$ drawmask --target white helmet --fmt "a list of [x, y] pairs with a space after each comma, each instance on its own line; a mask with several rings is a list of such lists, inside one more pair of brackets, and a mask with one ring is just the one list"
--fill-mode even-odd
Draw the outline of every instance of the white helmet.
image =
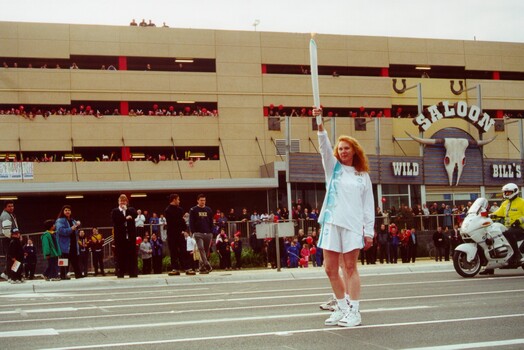
[[[511, 200], [515, 198], [519, 193], [519, 189], [517, 185], [513, 183], [508, 183], [502, 187], [502, 192], [504, 200], [505, 199]], [[505, 194], [508, 192], [510, 192], [510, 194]]]

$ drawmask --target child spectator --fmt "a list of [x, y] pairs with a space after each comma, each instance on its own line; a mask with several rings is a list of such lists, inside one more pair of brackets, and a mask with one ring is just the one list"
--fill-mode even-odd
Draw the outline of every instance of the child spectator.
[[184, 236], [186, 240], [186, 275], [195, 275], [197, 270], [199, 266], [199, 262], [200, 258], [198, 249], [196, 245], [196, 240], [190, 236], [188, 232], [184, 232]]
[[98, 276], [99, 271], [104, 277], [105, 275], [103, 260], [103, 249], [104, 239], [100, 233], [99, 234], [98, 228], [93, 228], [92, 231], [90, 246], [92, 253], [92, 259], [94, 270], [94, 276]]
[[290, 247], [289, 247], [287, 251], [289, 259], [289, 268], [296, 268], [298, 267], [299, 257], [299, 252], [297, 246], [296, 240], [293, 240]]
[[295, 245], [297, 249], [297, 256], [298, 256], [301, 250], [302, 244], [302, 243], [299, 236], [294, 236], [293, 238], [293, 242], [295, 242]]
[[61, 255], [60, 247], [58, 245], [54, 230], [55, 228], [55, 220], [48, 220], [44, 222], [44, 232], [41, 238], [42, 244], [42, 250], [43, 256], [47, 261], [48, 265], [43, 275], [45, 280], [50, 281], [57, 281], [61, 279], [58, 276], [59, 271], [58, 268], [58, 259]]
[[151, 238], [151, 243], [150, 241], [152, 251], [153, 267], [153, 273], [156, 274], [160, 274], [162, 273], [162, 269], [163, 247], [163, 242], [160, 236], [159, 238], [156, 233], [152, 233]]
[[32, 239], [28, 238], [27, 244], [23, 246], [24, 254], [24, 264], [25, 278], [33, 281], [35, 272], [37, 260], [36, 249], [33, 244], [33, 243]]
[[238, 232], [234, 234], [233, 250], [235, 257], [236, 262], [235, 267], [236, 270], [240, 270], [242, 267], [242, 261], [241, 257], [242, 251], [242, 242], [240, 239], [240, 232]]
[[143, 264], [142, 269], [142, 273], [145, 274], [149, 274], [151, 273], [152, 261], [152, 252], [151, 245], [149, 242], [149, 237], [146, 235], [140, 244], [139, 251]]
[[17, 228], [12, 230], [10, 243], [8, 249], [7, 255], [7, 259], [8, 267], [7, 265], [8, 274], [10, 278], [10, 283], [16, 284], [18, 283], [22, 283], [22, 265], [24, 256], [24, 252], [21, 244], [20, 237], [20, 233]]
[[224, 229], [221, 229], [221, 233], [217, 236], [216, 245], [219, 256], [220, 262], [220, 268], [227, 270], [225, 271], [231, 270], [231, 247], [228, 239]]
[[81, 271], [83, 277], [87, 277], [88, 273], [88, 269], [89, 241], [85, 234], [85, 230], [80, 230], [79, 233], [78, 241], [79, 251], [79, 257], [80, 273]]
[[166, 241], [167, 239], [167, 221], [164, 215], [162, 213], [159, 218], [160, 233], [160, 237], [162, 241]]
[[309, 247], [308, 244], [304, 244], [302, 249], [301, 252], [301, 256], [305, 261], [305, 262], [302, 266], [305, 268], [307, 268], [309, 263], [310, 253]]

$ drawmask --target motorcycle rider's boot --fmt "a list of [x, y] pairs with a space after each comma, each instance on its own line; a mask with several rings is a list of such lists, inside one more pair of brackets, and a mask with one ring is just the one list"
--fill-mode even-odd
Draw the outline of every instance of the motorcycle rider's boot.
[[516, 267], [520, 266], [524, 263], [524, 259], [520, 251], [516, 250], [515, 250], [516, 252], [510, 259], [508, 262], [510, 266], [514, 266]]
[[494, 269], [486, 269], [478, 274], [482, 275], [493, 275], [494, 273]]

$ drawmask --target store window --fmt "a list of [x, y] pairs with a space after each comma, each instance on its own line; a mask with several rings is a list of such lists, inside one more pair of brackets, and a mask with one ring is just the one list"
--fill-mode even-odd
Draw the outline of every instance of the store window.
[[410, 189], [409, 185], [405, 184], [382, 184], [382, 195], [383, 211], [390, 211], [394, 207], [397, 211], [402, 205], [407, 205], [411, 207], [410, 193]]
[[456, 193], [427, 193], [426, 197], [426, 201], [428, 205], [432, 203], [442, 204], [443, 203], [454, 206], [455, 205], [461, 205], [459, 204], [467, 205], [468, 202], [472, 202], [476, 200], [481, 194], [477, 192], [458, 192]]
[[486, 198], [490, 203], [496, 202], [500, 205], [502, 201], [504, 201], [503, 197], [502, 196], [501, 188], [486, 188], [485, 192]]

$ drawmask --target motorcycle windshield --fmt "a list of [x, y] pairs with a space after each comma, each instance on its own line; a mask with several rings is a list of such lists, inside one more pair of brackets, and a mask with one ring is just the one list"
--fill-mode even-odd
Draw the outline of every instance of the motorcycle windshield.
[[488, 205], [488, 201], [484, 198], [477, 198], [468, 211], [468, 215], [469, 214], [471, 213], [476, 214], [487, 209]]

